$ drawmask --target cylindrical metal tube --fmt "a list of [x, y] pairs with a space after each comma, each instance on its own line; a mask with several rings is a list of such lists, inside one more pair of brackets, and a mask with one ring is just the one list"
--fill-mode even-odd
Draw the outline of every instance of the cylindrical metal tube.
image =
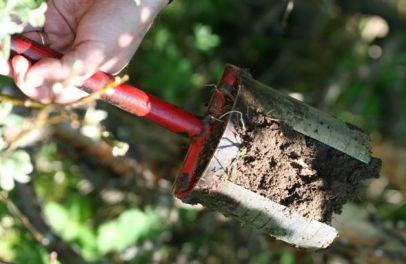
[[[176, 133], [184, 133], [191, 137], [199, 135], [202, 131], [202, 121], [194, 115], [179, 108], [128, 84], [123, 84], [114, 88], [114, 92], [106, 94], [102, 96], [103, 100], [132, 114], [146, 118]], [[11, 51], [15, 54], [19, 54], [34, 62], [46, 57], [60, 58], [64, 55], [42, 46], [21, 35], [16, 35], [12, 37], [11, 46]], [[113, 80], [111, 76], [102, 72], [98, 72], [84, 82], [84, 87], [80, 87], [87, 92], [92, 93], [101, 89]]]

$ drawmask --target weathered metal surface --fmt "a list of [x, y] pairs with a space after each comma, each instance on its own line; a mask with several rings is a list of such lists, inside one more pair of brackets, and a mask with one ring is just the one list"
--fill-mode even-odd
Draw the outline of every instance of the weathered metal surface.
[[310, 137], [359, 160], [365, 163], [369, 163], [371, 151], [371, 143], [368, 135], [358, 130], [351, 127], [344, 122], [330, 115], [293, 98], [283, 94], [251, 78], [249, 75], [242, 72], [240, 81], [241, 87], [239, 100], [243, 100], [244, 104], [254, 106], [262, 112], [282, 121], [290, 126], [298, 132]]
[[197, 183], [190, 196], [186, 201], [194, 203], [198, 202], [212, 209], [220, 212], [237, 220], [242, 223], [249, 225], [278, 239], [300, 247], [317, 249], [328, 247], [334, 240], [337, 236], [337, 231], [332, 227], [326, 224], [310, 219], [308, 219], [282, 205], [276, 203], [269, 199], [228, 181], [228, 176], [233, 168], [233, 162], [238, 156], [242, 140], [239, 135], [238, 129], [241, 125], [240, 115], [236, 113], [230, 113], [225, 130], [219, 141], [218, 145], [213, 156], [210, 160], [205, 170]]
[[234, 208], [231, 204], [223, 208], [228, 214], [233, 216], [244, 223], [257, 228], [259, 230], [268, 233], [276, 238], [303, 248], [325, 248], [331, 244], [338, 235], [336, 229], [326, 224], [310, 219], [305, 218], [296, 212], [290, 211], [284, 206], [274, 202], [262, 196], [233, 183], [229, 181], [223, 181], [215, 187], [222, 195], [239, 202], [238, 208]]

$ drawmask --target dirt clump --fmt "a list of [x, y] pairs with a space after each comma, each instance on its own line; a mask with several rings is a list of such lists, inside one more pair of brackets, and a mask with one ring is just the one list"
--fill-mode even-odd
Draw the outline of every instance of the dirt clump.
[[343, 205], [350, 199], [355, 197], [359, 183], [366, 179], [378, 177], [382, 161], [373, 157], [369, 164], [365, 164], [345, 154], [296, 131], [282, 122], [257, 113], [252, 119], [243, 133], [243, 143], [240, 149], [240, 155], [234, 162], [234, 168], [230, 174], [229, 180], [252, 191], [262, 195], [299, 213], [305, 217], [324, 222], [330, 222], [333, 213], [340, 213]]

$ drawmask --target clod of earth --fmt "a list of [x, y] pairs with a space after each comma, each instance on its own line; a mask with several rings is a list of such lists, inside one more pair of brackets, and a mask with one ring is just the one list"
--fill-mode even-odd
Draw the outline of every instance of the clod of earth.
[[343, 153], [315, 140], [297, 132], [282, 122], [261, 114], [257, 114], [249, 122], [245, 131], [241, 132], [243, 140], [240, 150], [240, 154], [233, 164], [233, 168], [229, 176], [229, 180], [239, 185], [264, 196], [293, 210], [308, 218], [323, 222], [330, 222], [333, 213], [340, 213], [343, 205], [349, 200], [356, 196], [359, 184], [365, 179], [378, 177], [382, 161], [376, 158], [372, 158], [369, 164], [365, 164]]

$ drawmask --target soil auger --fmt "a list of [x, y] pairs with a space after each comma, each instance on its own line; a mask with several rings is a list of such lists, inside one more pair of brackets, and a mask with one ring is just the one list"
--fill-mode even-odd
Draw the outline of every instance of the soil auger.
[[[298, 213], [289, 211], [286, 207], [256, 193], [227, 180], [227, 174], [234, 161], [239, 154], [243, 139], [239, 132], [245, 121], [247, 112], [253, 105], [262, 112], [284, 122], [296, 131], [338, 150], [366, 164], [370, 161], [371, 142], [368, 136], [360, 131], [331, 116], [279, 92], [256, 81], [245, 71], [235, 66], [228, 65], [211, 99], [207, 113], [201, 117], [191, 114], [137, 88], [124, 84], [115, 87], [112, 93], [104, 94], [101, 99], [134, 115], [146, 118], [173, 132], [186, 135], [191, 139], [191, 143], [179, 175], [174, 185], [174, 195], [187, 203], [200, 203], [258, 229], [286, 242], [303, 248], [326, 248], [337, 236], [337, 230], [327, 224], [304, 217]], [[42, 46], [20, 35], [16, 35], [12, 37], [11, 47], [12, 53], [22, 55], [34, 62], [46, 57], [60, 58], [62, 55], [48, 48]], [[81, 89], [89, 93], [96, 92], [112, 81], [112, 77], [99, 71], [86, 81]]]

